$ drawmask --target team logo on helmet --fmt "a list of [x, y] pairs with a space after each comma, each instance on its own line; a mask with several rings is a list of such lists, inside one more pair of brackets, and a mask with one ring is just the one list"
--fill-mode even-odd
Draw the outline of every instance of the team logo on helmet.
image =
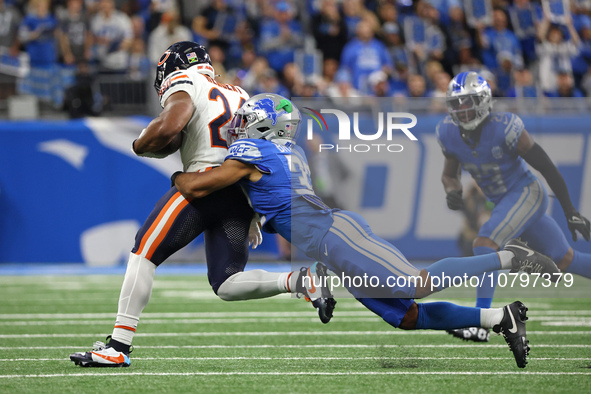
[[261, 110], [265, 112], [267, 118], [271, 119], [273, 127], [277, 122], [278, 117], [288, 112], [284, 110], [277, 112], [274, 106], [274, 101], [270, 98], [263, 98], [254, 103], [253, 109], [257, 110]]
[[170, 55], [172, 53], [168, 50], [167, 49], [162, 55], [158, 63], [158, 66], [160, 66], [164, 64]]

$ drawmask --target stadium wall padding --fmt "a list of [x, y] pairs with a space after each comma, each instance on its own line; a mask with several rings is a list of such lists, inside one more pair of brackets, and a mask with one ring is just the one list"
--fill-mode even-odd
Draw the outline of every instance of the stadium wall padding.
[[[129, 148], [150, 119], [143, 117], [124, 118], [95, 118], [67, 121], [0, 122], [0, 262], [85, 262], [92, 265], [113, 265], [125, 261], [133, 245], [135, 233], [160, 197], [168, 190], [170, 174], [182, 168], [179, 154], [160, 160], [135, 157]], [[403, 136], [397, 137], [404, 146], [404, 154], [377, 155], [356, 153], [356, 161], [343, 160], [353, 175], [340, 185], [340, 193], [347, 196], [345, 208], [359, 212], [367, 218], [375, 233], [392, 242], [410, 259], [432, 260], [461, 254], [456, 242], [462, 223], [462, 215], [447, 209], [440, 180], [443, 157], [435, 138], [434, 129], [441, 116], [429, 115], [419, 117], [418, 125], [412, 129], [419, 141], [411, 143]], [[538, 142], [545, 148], [564, 176], [574, 203], [584, 215], [591, 218], [591, 116], [523, 116], [526, 127]], [[198, 260], [203, 258], [201, 237], [173, 257], [178, 260]], [[277, 251], [275, 237], [265, 233], [265, 241], [254, 256], [275, 256]], [[556, 199], [550, 199], [549, 213], [558, 221], [572, 243], [563, 213]], [[579, 250], [591, 253], [591, 243], [578, 241], [575, 246]], [[373, 120], [366, 117], [361, 119], [360, 127], [373, 128]], [[463, 182], [469, 182], [469, 175], [464, 175]]]

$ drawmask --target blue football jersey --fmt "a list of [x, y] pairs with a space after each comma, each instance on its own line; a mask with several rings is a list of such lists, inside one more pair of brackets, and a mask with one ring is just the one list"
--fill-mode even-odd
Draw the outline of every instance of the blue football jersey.
[[315, 256], [319, 249], [320, 242], [329, 229], [333, 222], [332, 215], [333, 210], [326, 206], [314, 193], [311, 183], [309, 166], [305, 154], [299, 146], [289, 143], [284, 145], [261, 139], [241, 139], [234, 142], [228, 149], [226, 160], [231, 159], [254, 165], [263, 174], [261, 179], [255, 182], [244, 179], [239, 182], [247, 193], [253, 208], [256, 212], [267, 217], [263, 229], [267, 232], [280, 234], [310, 256]]
[[479, 143], [473, 149], [461, 137], [459, 127], [454, 124], [449, 115], [437, 125], [436, 132], [439, 143], [445, 155], [455, 157], [461, 164], [463, 169], [470, 173], [487, 198], [496, 203], [510, 190], [524, 187], [536, 179], [529, 169], [525, 161], [517, 154], [516, 150], [518, 141], [524, 129], [524, 125], [520, 117], [511, 113], [500, 112], [491, 114], [489, 119], [483, 127]]

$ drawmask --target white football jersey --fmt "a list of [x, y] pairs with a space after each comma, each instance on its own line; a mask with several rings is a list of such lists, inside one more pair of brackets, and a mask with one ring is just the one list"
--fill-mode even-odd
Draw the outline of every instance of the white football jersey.
[[169, 97], [174, 93], [181, 91], [187, 92], [193, 101], [195, 112], [183, 132], [185, 133], [180, 151], [184, 172], [200, 172], [222, 164], [227, 153], [227, 131], [235, 112], [250, 97], [243, 89], [234, 85], [222, 84], [207, 76], [197, 72], [199, 64], [188, 69], [176, 71], [170, 74], [163, 82], [159, 94], [162, 108]]

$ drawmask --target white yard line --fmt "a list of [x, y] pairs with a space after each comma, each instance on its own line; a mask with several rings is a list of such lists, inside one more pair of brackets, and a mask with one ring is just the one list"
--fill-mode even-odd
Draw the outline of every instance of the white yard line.
[[[249, 312], [181, 312], [159, 313], [142, 313], [142, 321], [147, 318], [173, 319], [178, 318], [233, 318], [246, 317], [253, 318], [275, 317], [309, 317], [314, 311], [310, 311], [269, 311], [261, 312], [257, 311]], [[66, 319], [74, 320], [81, 319], [96, 319], [115, 318], [115, 313], [27, 313], [23, 314], [0, 314], [0, 320], [15, 320]], [[591, 315], [591, 310], [563, 311], [546, 310], [538, 313], [527, 312], [531, 320], [562, 320], [591, 318], [583, 315]], [[339, 311], [338, 317], [378, 317], [372, 313], [366, 310], [358, 311]], [[563, 317], [558, 317], [561, 315], [568, 315]]]
[[[215, 318], [262, 317], [267, 317], [271, 314], [275, 317], [307, 317], [315, 313], [313, 308], [309, 311], [279, 312], [278, 311], [254, 312], [212, 312], [160, 313], [142, 313], [142, 321], [146, 318]], [[41, 319], [93, 319], [110, 318], [115, 319], [116, 313], [72, 313], [60, 314], [40, 313], [38, 314], [0, 314], [0, 320], [18, 320]], [[343, 311], [338, 314], [344, 317], [352, 317], [359, 316], [364, 317], [373, 316], [377, 316], [370, 312], [366, 311]]]
[[101, 378], [107, 376], [337, 376], [390, 375], [494, 375], [530, 375], [553, 376], [590, 376], [591, 372], [530, 372], [528, 371], [494, 372], [449, 371], [412, 371], [408, 372], [404, 371], [344, 371], [338, 372], [334, 371], [320, 372], [190, 372], [178, 373], [156, 372], [127, 372], [123, 370], [120, 372], [107, 373], [103, 372], [97, 372], [62, 374], [35, 374], [13, 375], [0, 375], [0, 379], [25, 378], [41, 378], [64, 377], [97, 377]]
[[[319, 319], [315, 316], [313, 311], [306, 313], [302, 313], [303, 317], [291, 317], [287, 318], [277, 317], [263, 317], [241, 318], [196, 318], [192, 319], [180, 318], [173, 319], [169, 318], [156, 319], [152, 318], [144, 318], [141, 320], [142, 324], [229, 324], [260, 323], [282, 323], [286, 324], [315, 322]], [[0, 326], [53, 326], [76, 325], [80, 326], [89, 325], [113, 324], [115, 319], [104, 319], [100, 320], [86, 319], [84, 320], [12, 320], [0, 321]], [[542, 326], [579, 327], [591, 327], [591, 318], [579, 318], [573, 317], [569, 318], [545, 317], [541, 318], [538, 317], [529, 319], [529, 322], [540, 321]], [[364, 322], [377, 323], [382, 323], [381, 317], [365, 314], [363, 315], [347, 317], [335, 316], [333, 321], [341, 323], [360, 323]]]
[[[172, 324], [231, 324], [257, 323], [283, 323], [287, 324], [294, 323], [301, 323], [318, 322], [318, 317], [314, 316], [314, 312], [310, 312], [308, 317], [301, 317], [285, 319], [286, 318], [247, 318], [205, 319], [177, 319], [173, 320], [167, 319], [141, 319], [142, 324], [165, 324], [169, 326]], [[76, 325], [89, 325], [114, 324], [114, 319], [108, 320], [69, 320], [21, 321], [0, 321], [0, 326], [47, 326]], [[339, 322], [369, 322], [380, 323], [382, 320], [378, 317], [373, 317], [348, 318], [338, 318], [333, 321]]]
[[[132, 357], [132, 361], [175, 361], [225, 361], [256, 360], [265, 361], [269, 360], [288, 361], [352, 361], [359, 360], [363, 361], [390, 360], [471, 360], [486, 361], [507, 360], [507, 357], [411, 357], [337, 357], [331, 357], [318, 356], [314, 357]], [[22, 362], [45, 361], [70, 361], [70, 358], [14, 358], [12, 359], [0, 359], [0, 362]], [[554, 358], [550, 357], [529, 357], [528, 361], [591, 361], [591, 358], [564, 358], [558, 357]]]
[[[328, 349], [341, 348], [346, 349], [350, 348], [357, 349], [365, 348], [369, 349], [386, 348], [502, 348], [506, 349], [508, 345], [504, 344], [495, 345], [491, 344], [448, 344], [432, 345], [428, 344], [412, 345], [390, 345], [346, 344], [337, 344], [329, 345], [319, 344], [317, 345], [158, 345], [134, 346], [135, 349], [274, 349], [272, 348], [282, 349], [286, 348], [293, 349]], [[0, 350], [35, 350], [72, 349], [83, 350], [89, 346], [85, 345], [74, 346], [69, 345], [65, 346], [1, 346]], [[535, 343], [535, 348], [591, 348], [591, 344], [539, 344]]]
[[[352, 336], [375, 335], [400, 336], [409, 335], [449, 335], [444, 331], [418, 330], [409, 331], [395, 330], [389, 331], [293, 331], [245, 332], [187, 332], [183, 333], [179, 332], [167, 333], [138, 333], [134, 335], [137, 337], [208, 337], [231, 336], [255, 336], [259, 337], [280, 336]], [[70, 338], [103, 337], [108, 334], [102, 333], [73, 333], [63, 334], [4, 334], [0, 335], [0, 339], [52, 338]], [[528, 334], [533, 335], [590, 335], [591, 331], [529, 331]]]

